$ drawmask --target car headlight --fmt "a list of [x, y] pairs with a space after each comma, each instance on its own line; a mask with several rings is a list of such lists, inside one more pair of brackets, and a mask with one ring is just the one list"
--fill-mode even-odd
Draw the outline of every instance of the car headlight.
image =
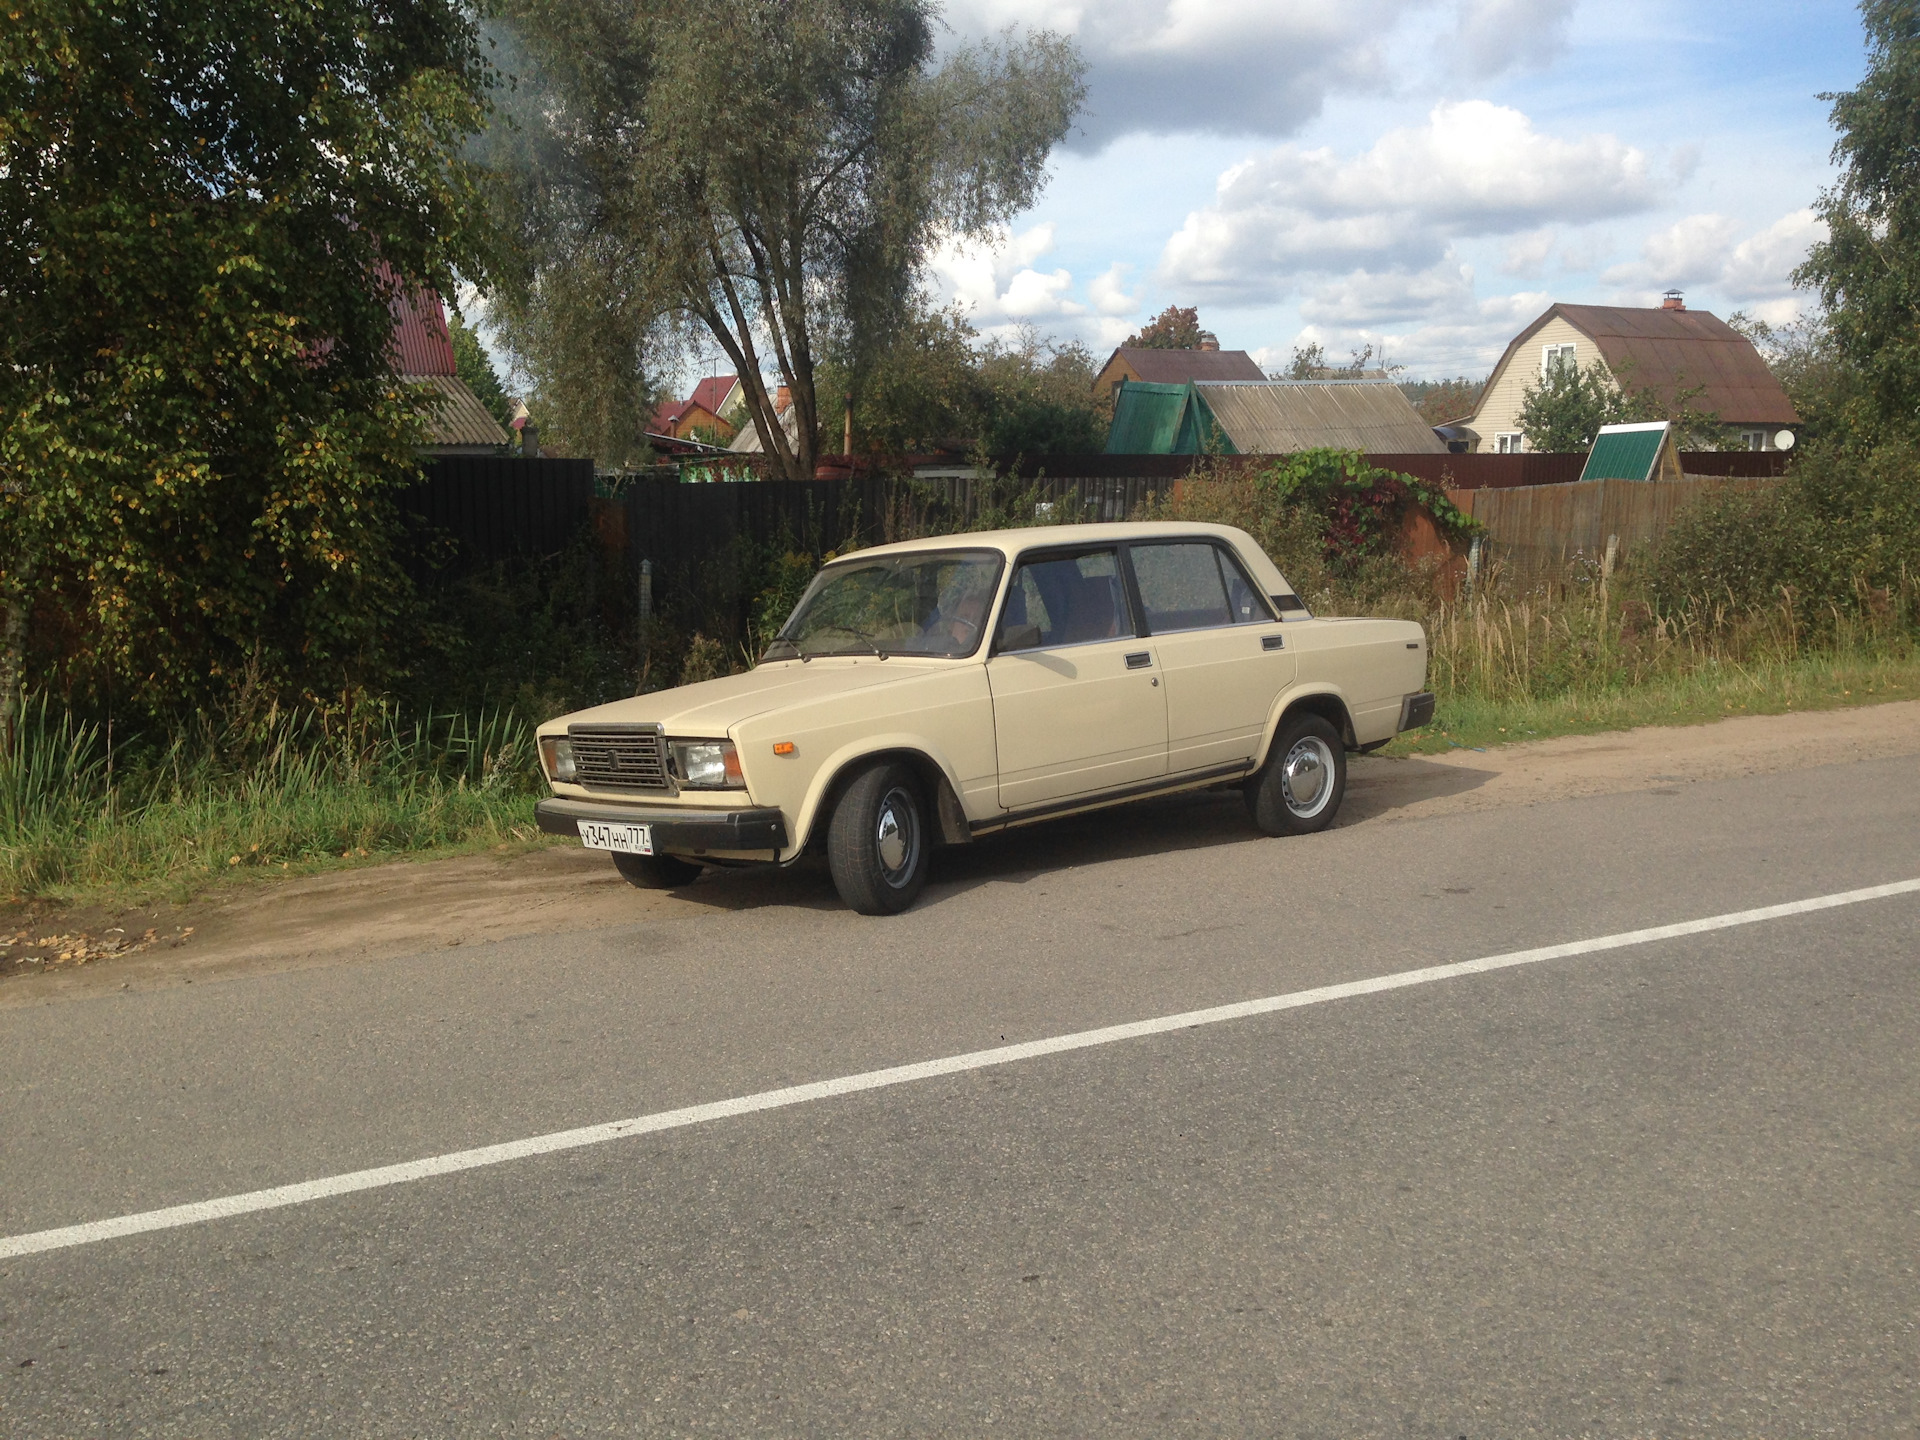
[[673, 740], [670, 745], [675, 775], [681, 786], [697, 789], [745, 789], [744, 777], [736, 749], [732, 741], [685, 741]]
[[562, 737], [541, 737], [538, 742], [542, 764], [549, 779], [557, 783], [572, 783], [576, 775], [570, 740]]

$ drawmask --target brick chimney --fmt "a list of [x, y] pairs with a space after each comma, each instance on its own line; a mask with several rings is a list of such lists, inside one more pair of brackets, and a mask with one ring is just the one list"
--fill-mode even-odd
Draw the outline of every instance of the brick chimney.
[[1665, 292], [1661, 309], [1669, 311], [1685, 311], [1686, 309], [1682, 292], [1676, 289]]

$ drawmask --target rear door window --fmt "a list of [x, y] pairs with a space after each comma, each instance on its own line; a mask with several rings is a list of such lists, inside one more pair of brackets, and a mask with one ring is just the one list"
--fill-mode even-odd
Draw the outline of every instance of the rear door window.
[[1173, 542], [1130, 546], [1130, 553], [1149, 629], [1155, 634], [1233, 624], [1235, 618], [1215, 546], [1205, 542]]
[[1001, 619], [999, 649], [1047, 648], [1131, 636], [1133, 631], [1115, 551], [1103, 550], [1024, 563], [1014, 573]]

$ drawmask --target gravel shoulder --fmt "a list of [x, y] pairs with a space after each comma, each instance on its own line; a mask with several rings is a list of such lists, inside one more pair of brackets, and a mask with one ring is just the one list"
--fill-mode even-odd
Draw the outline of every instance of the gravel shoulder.
[[[389, 864], [226, 890], [189, 903], [127, 912], [29, 916], [5, 926], [0, 941], [69, 936], [74, 959], [20, 963], [0, 950], [0, 1008], [307, 966], [359, 963], [529, 935], [588, 931], [660, 918], [685, 919], [771, 905], [836, 907], [825, 871], [807, 862], [786, 873], [712, 874], [683, 892], [634, 891], [599, 854], [557, 846], [538, 850]], [[1412, 822], [1445, 814], [1541, 804], [1595, 795], [1672, 789], [1701, 782], [1920, 754], [1920, 700], [1852, 709], [1734, 718], [1703, 726], [1641, 729], [1410, 758], [1359, 757], [1352, 766], [1342, 825]], [[1083, 863], [1126, 853], [1129, 837], [1119, 833], [1112, 856], [1089, 852], [1084, 837], [1064, 863]], [[1009, 867], [1032, 868], [1038, 847], [1007, 839]]]

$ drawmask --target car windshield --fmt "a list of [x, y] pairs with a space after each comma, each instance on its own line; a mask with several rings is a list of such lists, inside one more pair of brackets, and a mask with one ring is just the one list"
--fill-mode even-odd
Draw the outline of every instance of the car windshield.
[[976, 651], [1002, 568], [1002, 556], [990, 550], [952, 550], [886, 555], [863, 561], [857, 556], [822, 569], [762, 659], [770, 660], [834, 654], [965, 656]]

